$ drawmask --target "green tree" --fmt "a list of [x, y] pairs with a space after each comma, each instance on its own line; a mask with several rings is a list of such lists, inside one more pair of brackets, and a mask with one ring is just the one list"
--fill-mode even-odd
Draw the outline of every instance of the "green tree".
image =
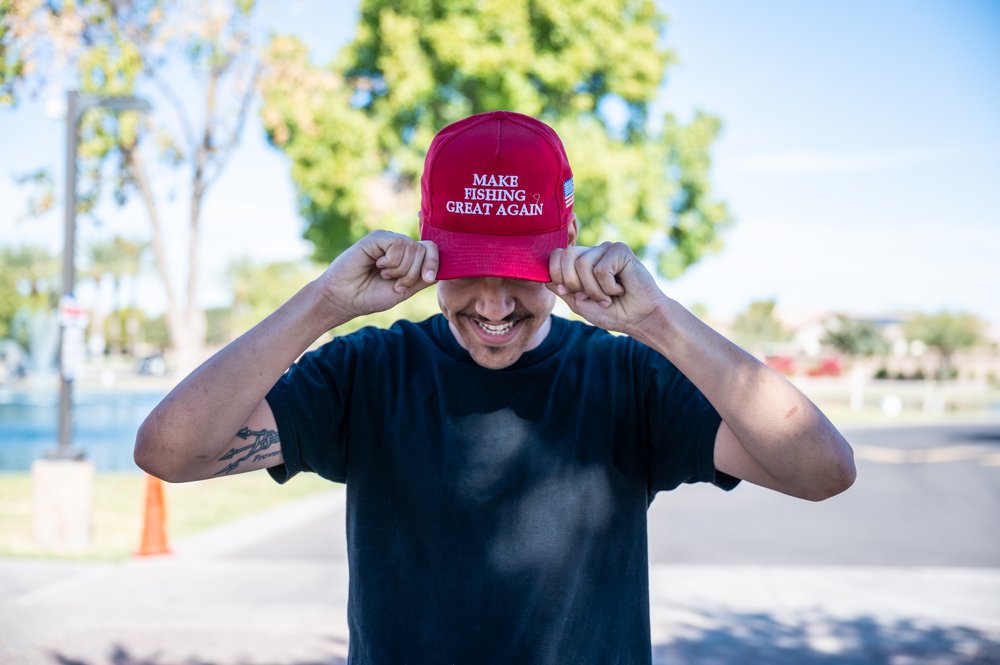
[[468, 114], [496, 109], [510, 109], [540, 117], [561, 134], [574, 169], [576, 189], [575, 210], [582, 223], [580, 242], [588, 245], [604, 239], [621, 240], [654, 259], [662, 275], [676, 276], [706, 253], [721, 248], [720, 229], [730, 221], [725, 203], [713, 199], [708, 176], [711, 146], [720, 131], [720, 120], [700, 112], [685, 126], [671, 114], [650, 119], [652, 104], [674, 54], [660, 44], [667, 21], [651, 0], [553, 0], [543, 3], [526, 0], [363, 0], [356, 38], [327, 66], [313, 66], [304, 45], [292, 37], [274, 37], [268, 51], [261, 112], [270, 140], [291, 159], [292, 173], [317, 259], [329, 260], [373, 228], [387, 228], [411, 234], [416, 231], [420, 175], [426, 150], [437, 129]]
[[0, 340], [8, 338], [11, 334], [11, 326], [17, 312], [21, 305], [22, 297], [18, 290], [16, 281], [12, 273], [5, 269], [0, 269]]
[[113, 309], [123, 307], [121, 292], [122, 283], [124, 278], [137, 276], [141, 270], [143, 257], [149, 246], [146, 242], [130, 239], [117, 235], [110, 240], [93, 244], [89, 249], [89, 257], [87, 270], [88, 276], [98, 282], [106, 275], [110, 276], [113, 281]]
[[246, 257], [232, 262], [227, 269], [227, 275], [233, 295], [233, 303], [228, 324], [229, 339], [241, 334], [265, 318], [298, 291], [303, 284], [315, 278], [320, 272], [318, 268], [307, 263], [292, 261], [267, 263], [263, 264]]
[[983, 340], [985, 325], [983, 321], [974, 315], [966, 313], [954, 313], [943, 311], [935, 314], [917, 314], [904, 325], [904, 333], [908, 339], [923, 341], [927, 346], [937, 349], [940, 354], [940, 363], [938, 373], [938, 381], [950, 377], [953, 357], [957, 351], [974, 347]]
[[[242, 258], [232, 262], [226, 271], [233, 296], [233, 304], [229, 307], [209, 310], [209, 338], [212, 343], [224, 344], [241, 334], [266, 317], [288, 299], [307, 282], [317, 277], [322, 270], [322, 266], [298, 261], [286, 262], [258, 263], [249, 258]], [[425, 289], [392, 310], [359, 317], [333, 330], [333, 334], [345, 334], [368, 325], [387, 327], [398, 319], [421, 320], [437, 312], [436, 298], [434, 289]]]
[[[91, 212], [110, 182], [118, 203], [137, 193], [148, 215], [154, 264], [163, 284], [167, 302], [166, 320], [181, 370], [193, 365], [204, 353], [205, 318], [196, 301], [200, 278], [199, 255], [204, 197], [222, 172], [241, 136], [258, 77], [258, 56], [251, 39], [252, 0], [233, 0], [224, 3], [170, 2], [163, 0], [80, 0], [64, 3], [25, 1], [4, 3], [0, 83], [0, 101], [16, 103], [18, 90], [37, 81], [64, 79], [84, 93], [123, 95], [138, 93], [154, 100], [164, 114], [112, 113], [99, 109], [90, 110], [80, 122], [80, 212]], [[165, 163], [187, 171], [188, 215], [179, 221], [188, 239], [181, 289], [175, 289], [176, 266], [167, 261], [168, 224], [161, 212], [161, 199], [144, 154], [152, 150]]]
[[881, 355], [888, 351], [889, 345], [877, 327], [872, 322], [855, 320], [843, 315], [837, 315], [827, 322], [823, 343], [831, 345], [841, 353], [850, 357]]
[[855, 320], [843, 315], [837, 315], [826, 323], [826, 331], [822, 342], [830, 345], [849, 358], [852, 366], [852, 377], [849, 402], [852, 410], [859, 411], [864, 408], [864, 396], [866, 383], [873, 371], [872, 356], [883, 355], [889, 350], [889, 345], [876, 325], [868, 321]]
[[0, 105], [13, 103], [15, 98], [15, 91], [24, 79], [26, 65], [23, 50], [25, 46], [17, 33], [16, 24], [18, 0], [0, 0]]
[[30, 350], [32, 340], [25, 322], [29, 316], [55, 308], [60, 266], [56, 257], [42, 247], [23, 246], [0, 248], [0, 339], [13, 338], [26, 350]]
[[[85, 270], [86, 276], [93, 280], [99, 288], [105, 277], [111, 277], [113, 288], [111, 314], [125, 307], [121, 295], [121, 286], [124, 278], [137, 276], [141, 269], [142, 257], [148, 246], [147, 243], [127, 239], [121, 236], [115, 236], [111, 240], [95, 243], [89, 247], [87, 266]], [[125, 338], [118, 335], [121, 326], [110, 326], [111, 336], [106, 338], [114, 348], [121, 349]], [[94, 311], [90, 329], [105, 332], [104, 320], [104, 312]], [[125, 322], [123, 327], [127, 330], [135, 330], [138, 325], [137, 320]], [[129, 348], [135, 348], [135, 343], [128, 343]]]
[[224, 345], [234, 339], [233, 310], [231, 306], [208, 307], [205, 311], [207, 325], [206, 340], [209, 347], [219, 347]]
[[775, 314], [776, 301], [772, 300], [762, 300], [750, 303], [746, 310], [739, 314], [733, 321], [731, 333], [734, 341], [748, 349], [757, 353], [763, 353], [769, 345], [787, 341], [792, 338], [791, 332], [785, 329]]
[[0, 269], [32, 303], [41, 306], [47, 302], [55, 292], [60, 279], [60, 264], [58, 259], [45, 248], [33, 246], [0, 248]]

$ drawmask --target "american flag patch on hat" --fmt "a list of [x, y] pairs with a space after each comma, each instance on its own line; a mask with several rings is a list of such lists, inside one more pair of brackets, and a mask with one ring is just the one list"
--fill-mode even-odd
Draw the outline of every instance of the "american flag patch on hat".
[[574, 184], [573, 177], [564, 181], [563, 188], [565, 207], [571, 207], [574, 201]]

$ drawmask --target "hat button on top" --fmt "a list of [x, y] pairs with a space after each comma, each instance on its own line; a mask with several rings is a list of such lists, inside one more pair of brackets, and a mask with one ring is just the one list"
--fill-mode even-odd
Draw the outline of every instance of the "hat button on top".
[[492, 117], [498, 119], [502, 119], [507, 117], [507, 113], [503, 111], [495, 111], [492, 113]]

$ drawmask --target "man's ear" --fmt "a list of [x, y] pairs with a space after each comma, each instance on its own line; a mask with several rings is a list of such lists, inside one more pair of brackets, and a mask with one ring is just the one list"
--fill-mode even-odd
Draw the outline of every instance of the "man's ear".
[[574, 212], [572, 216], [567, 228], [568, 234], [568, 246], [574, 246], [578, 235], [578, 231], [577, 218]]

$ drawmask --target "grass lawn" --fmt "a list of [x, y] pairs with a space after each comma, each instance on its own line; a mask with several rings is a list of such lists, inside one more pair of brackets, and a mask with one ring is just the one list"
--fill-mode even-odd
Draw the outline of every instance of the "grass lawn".
[[[30, 472], [18, 473], [0, 473], [0, 556], [18, 556], [75, 559], [119, 559], [131, 556], [140, 544], [145, 503], [146, 474], [98, 474], [95, 479], [91, 546], [84, 552], [72, 555], [59, 555], [41, 550], [34, 544], [32, 518], [32, 484]], [[314, 493], [339, 487], [313, 474], [301, 474], [285, 485], [278, 485], [264, 472], [259, 471], [222, 478], [183, 484], [164, 484], [168, 541], [172, 542], [207, 528]]]

